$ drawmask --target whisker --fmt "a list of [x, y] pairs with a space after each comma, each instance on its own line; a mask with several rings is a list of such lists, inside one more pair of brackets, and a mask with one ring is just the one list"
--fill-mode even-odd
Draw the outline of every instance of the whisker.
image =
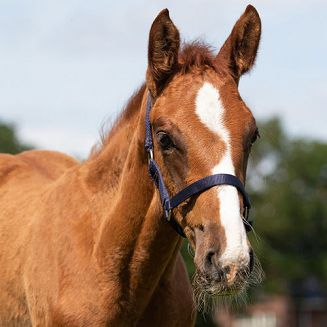
[[254, 236], [255, 236], [255, 240], [256, 240], [258, 246], [260, 244], [261, 240], [260, 236], [257, 234], [253, 226], [243, 217], [242, 216], [243, 223], [248, 226], [250, 227], [251, 231], [252, 231]]
[[187, 246], [189, 255], [194, 258], [195, 253], [194, 252], [190, 244], [189, 242]]

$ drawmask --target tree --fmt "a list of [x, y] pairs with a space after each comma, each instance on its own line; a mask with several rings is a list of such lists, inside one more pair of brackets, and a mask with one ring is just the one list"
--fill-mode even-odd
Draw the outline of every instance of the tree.
[[0, 121], [0, 152], [5, 153], [9, 153], [13, 154], [21, 152], [32, 148], [32, 147], [23, 143], [18, 139], [16, 129], [14, 125], [4, 123], [4, 122]]
[[[259, 146], [258, 152], [254, 151], [255, 160], [252, 164], [256, 167], [255, 171], [259, 171], [265, 155], [271, 158], [273, 168], [264, 173], [261, 167], [261, 182], [259, 187], [254, 186], [252, 178], [252, 196], [255, 210], [254, 214], [256, 221], [256, 230], [260, 237], [259, 243], [254, 242], [267, 275], [267, 279], [264, 286], [269, 292], [277, 292], [285, 290], [285, 286], [303, 281], [313, 275], [317, 277], [322, 281], [326, 281], [327, 271], [327, 256], [324, 249], [327, 249], [327, 206], [326, 202], [327, 196], [327, 143], [310, 140], [300, 139], [290, 140], [282, 133], [282, 129], [275, 129], [274, 138], [263, 141], [264, 144]], [[271, 126], [272, 120], [263, 125], [265, 129]], [[275, 119], [274, 126], [281, 126]], [[268, 153], [262, 149], [271, 148]]]

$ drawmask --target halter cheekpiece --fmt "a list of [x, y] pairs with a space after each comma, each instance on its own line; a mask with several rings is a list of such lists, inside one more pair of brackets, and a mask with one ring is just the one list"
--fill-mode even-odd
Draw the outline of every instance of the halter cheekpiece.
[[244, 207], [244, 216], [243, 220], [247, 232], [251, 231], [252, 222], [249, 219], [249, 211], [251, 207], [250, 201], [243, 184], [236, 176], [228, 174], [216, 174], [205, 177], [189, 185], [172, 197], [169, 196], [168, 191], [166, 187], [161, 173], [159, 167], [154, 159], [153, 152], [153, 146], [152, 129], [150, 121], [150, 114], [152, 107], [152, 102], [150, 92], [147, 98], [147, 102], [145, 122], [146, 133], [145, 138], [145, 148], [148, 154], [148, 170], [151, 178], [154, 182], [159, 191], [162, 205], [164, 211], [164, 215], [166, 219], [181, 237], [185, 237], [183, 229], [174, 218], [172, 214], [172, 209], [173, 209], [186, 200], [194, 195], [199, 194], [209, 189], [214, 186], [221, 185], [230, 185], [236, 187], [243, 197]]

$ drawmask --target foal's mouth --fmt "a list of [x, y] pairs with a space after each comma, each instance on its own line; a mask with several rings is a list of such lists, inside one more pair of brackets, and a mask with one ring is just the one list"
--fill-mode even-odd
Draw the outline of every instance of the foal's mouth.
[[254, 256], [252, 269], [247, 269], [236, 273], [233, 280], [227, 280], [226, 278], [208, 275], [197, 269], [193, 277], [192, 284], [193, 288], [194, 300], [198, 311], [206, 312], [215, 307], [217, 304], [222, 303], [229, 305], [235, 304], [239, 305], [246, 304], [247, 300], [246, 290], [250, 287], [261, 283], [264, 277], [264, 274], [259, 261]]
[[195, 291], [205, 292], [207, 296], [212, 297], [216, 297], [231, 296], [236, 295], [243, 291], [247, 285], [247, 281], [250, 275], [249, 272], [235, 276], [234, 281], [230, 282], [223, 278], [218, 279], [214, 277], [204, 274], [198, 270], [197, 270], [194, 276], [193, 281], [193, 286]]

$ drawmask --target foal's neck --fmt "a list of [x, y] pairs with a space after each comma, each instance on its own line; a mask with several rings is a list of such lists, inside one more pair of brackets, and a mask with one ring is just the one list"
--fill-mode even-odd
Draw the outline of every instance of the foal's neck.
[[174, 263], [180, 239], [176, 233], [163, 219], [159, 196], [147, 172], [147, 155], [144, 149], [145, 125], [144, 121], [145, 113], [146, 91], [144, 91], [136, 114], [125, 124], [123, 120], [115, 128], [115, 133], [100, 154], [87, 163], [87, 180], [91, 191], [95, 194], [94, 199], [102, 204], [103, 212], [98, 213], [102, 216], [95, 248], [95, 253], [100, 264], [106, 271], [115, 272], [115, 282], [121, 286], [122, 292], [134, 306], [135, 311], [143, 310], [163, 275], [165, 271], [169, 270], [169, 264]]

